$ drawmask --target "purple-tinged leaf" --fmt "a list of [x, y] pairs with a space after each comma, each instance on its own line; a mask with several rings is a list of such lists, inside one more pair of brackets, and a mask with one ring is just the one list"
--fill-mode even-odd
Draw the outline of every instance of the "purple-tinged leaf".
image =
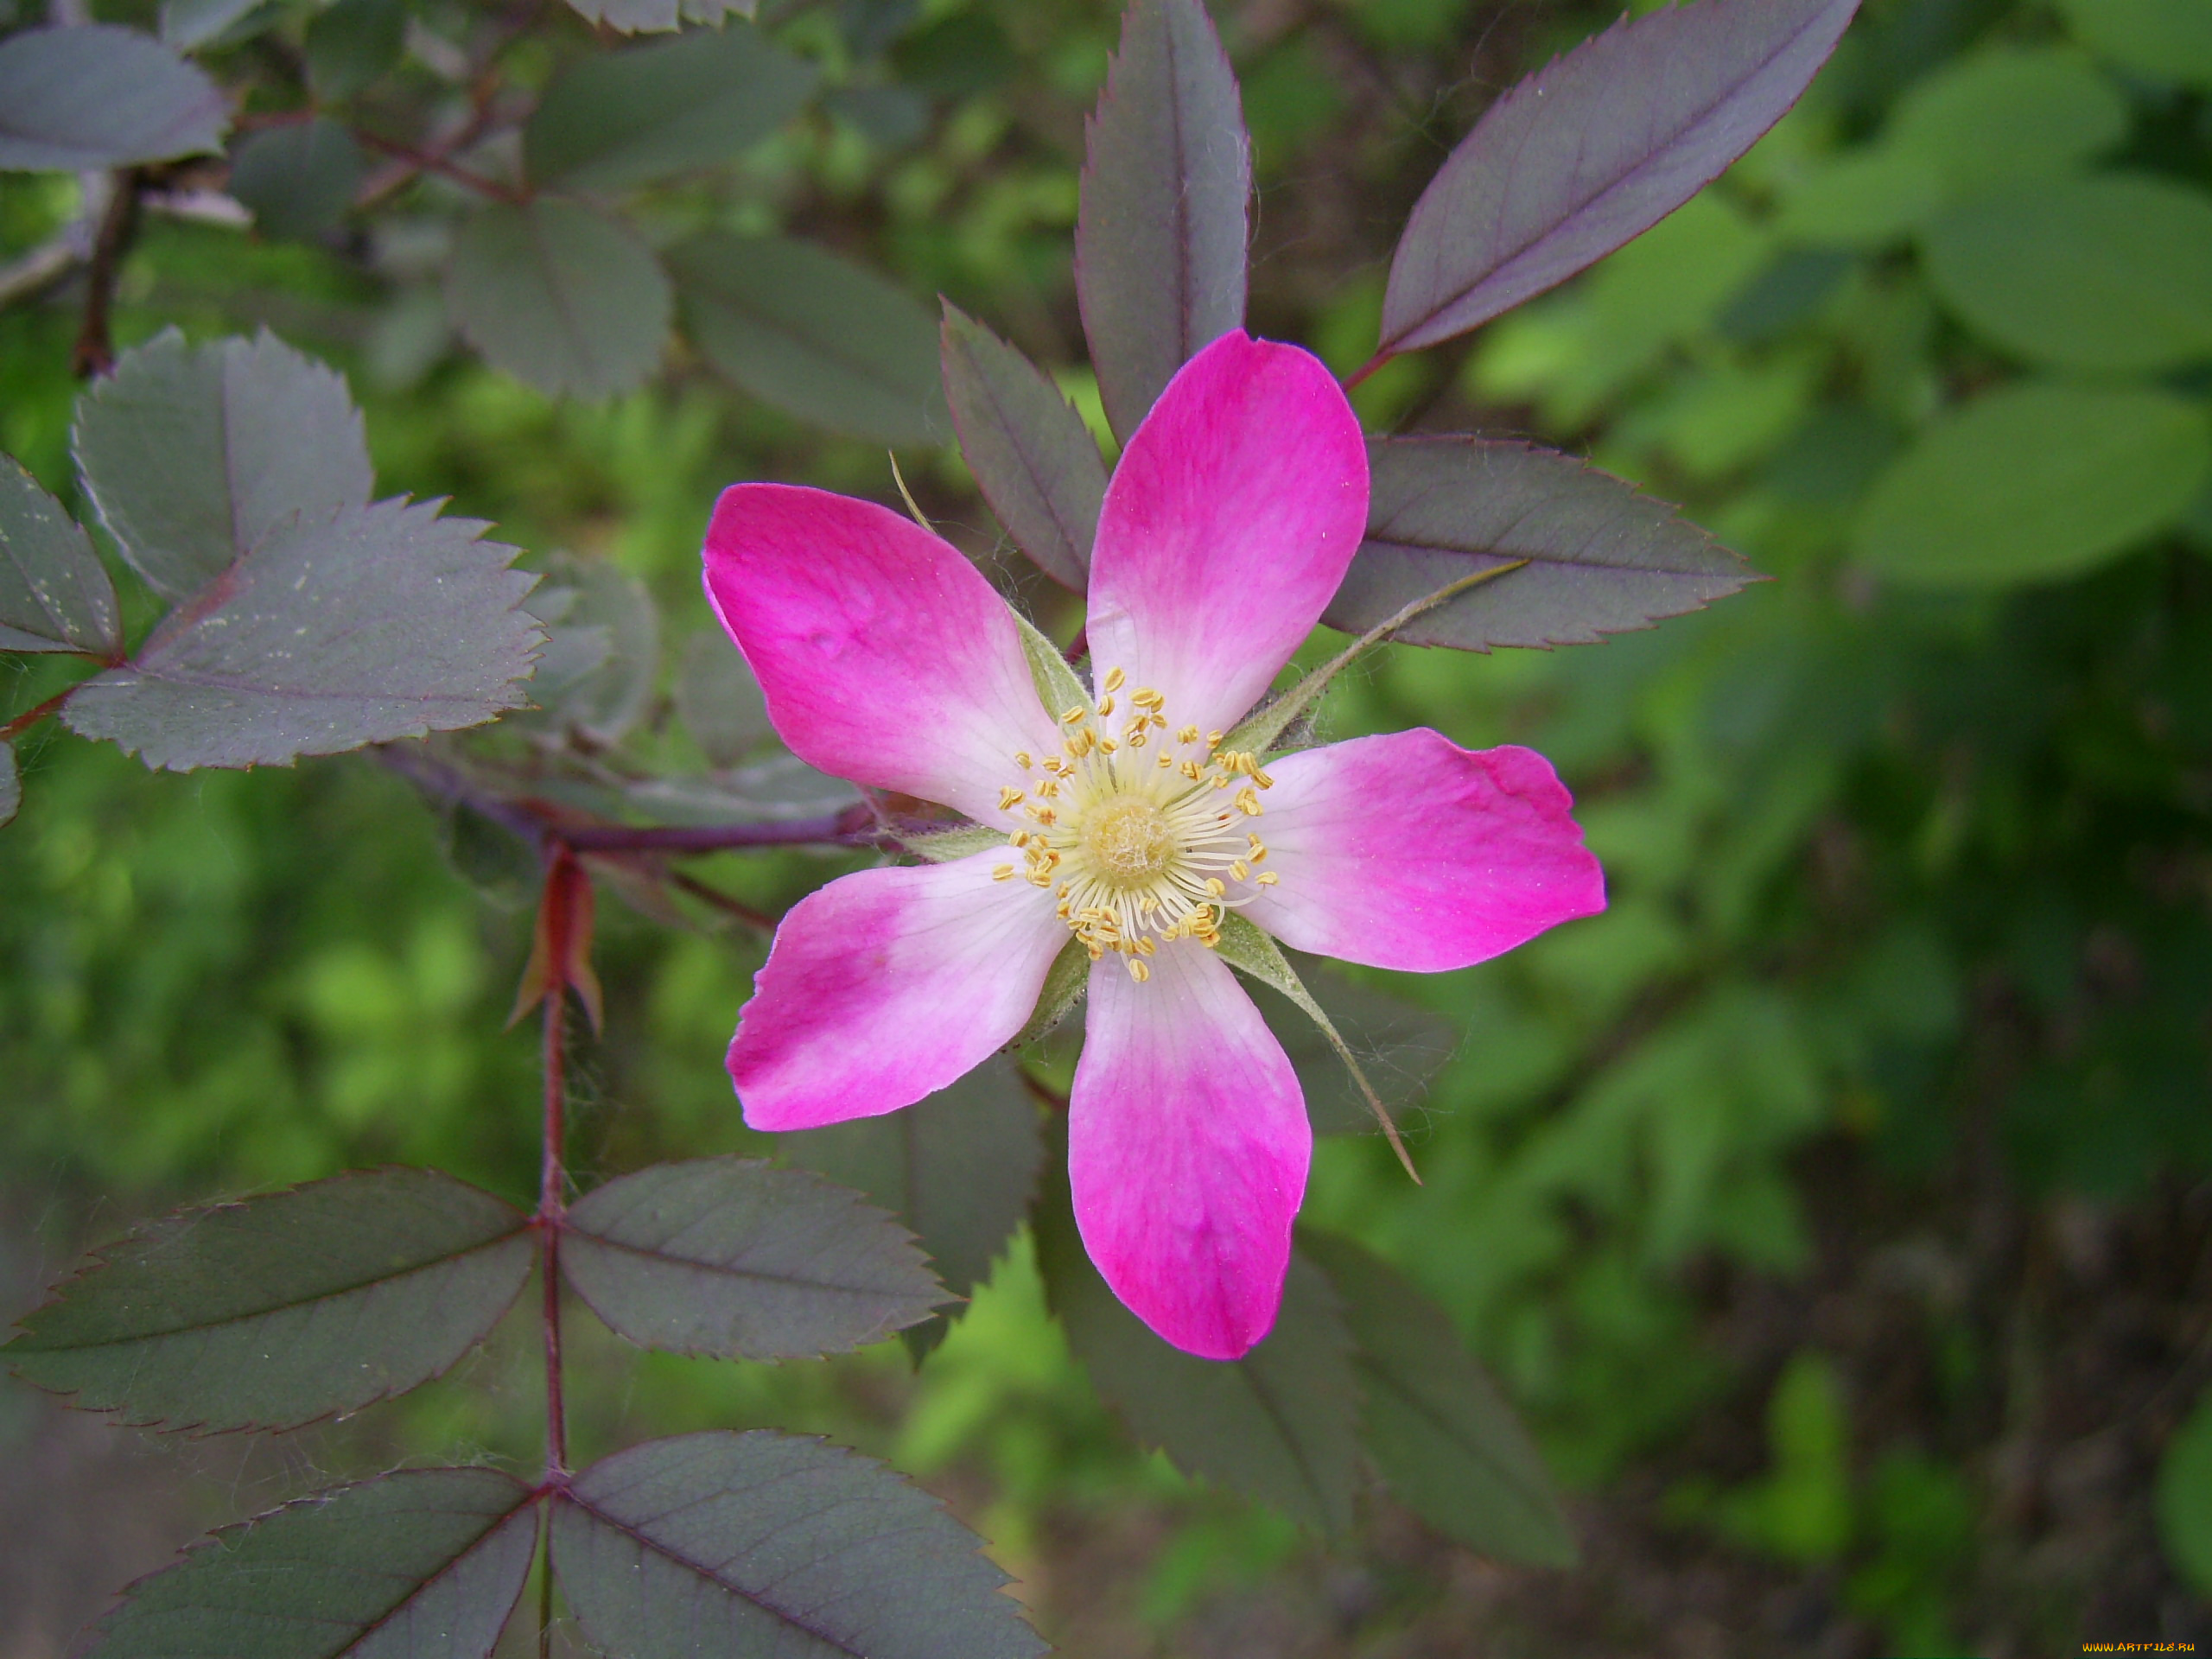
[[820, 1441], [765, 1431], [693, 1433], [632, 1447], [586, 1469], [553, 1506], [552, 1569], [588, 1639], [610, 1659], [702, 1659], [704, 1655], [771, 1656], [791, 1659], [1029, 1659], [1047, 1650], [1002, 1589], [1007, 1577], [979, 1553], [980, 1541], [945, 1514], [938, 1502], [875, 1461]]
[[912, 1238], [891, 1217], [809, 1173], [726, 1156], [651, 1166], [601, 1185], [569, 1209], [560, 1249], [561, 1265], [571, 1285], [612, 1329], [640, 1345], [684, 1353], [756, 1359], [811, 1357], [861, 1347], [928, 1318], [946, 1296]]
[[280, 527], [294, 518], [327, 518], [338, 509], [366, 505], [374, 483], [361, 419], [340, 375], [264, 331], [254, 340], [228, 339], [194, 347], [172, 328], [124, 356], [112, 373], [79, 401], [73, 436], [75, 454], [86, 492], [129, 562], [159, 594], [178, 603], [195, 595]]
[[1657, 223], [1742, 156], [1796, 100], [1829, 55], [1856, 10], [1859, 0], [1699, 0], [1620, 22], [1516, 84], [1493, 105], [1452, 154], [1416, 204], [1395, 256], [1382, 311], [1381, 356], [1417, 349], [1471, 329], [1570, 276]]
[[219, 150], [231, 117], [226, 98], [207, 75], [157, 41], [130, 29], [104, 25], [30, 29], [0, 39], [0, 170], [85, 170], [126, 166]]
[[496, 1198], [434, 1171], [390, 1168], [340, 1176], [247, 1201], [173, 1213], [105, 1249], [49, 1303], [20, 1320], [24, 1333], [0, 1351], [17, 1375], [41, 1388], [73, 1395], [76, 1407], [118, 1412], [131, 1425], [209, 1432], [295, 1427], [404, 1392], [442, 1372], [491, 1329], [527, 1278], [535, 1250], [524, 1217]]
[[1411, 620], [1392, 637], [1404, 643], [1471, 650], [1590, 643], [1696, 609], [1757, 578], [1743, 561], [1664, 504], [1569, 455], [1517, 442], [1463, 437], [1370, 439], [1370, 507], [1367, 535], [1324, 620], [1344, 632], [1363, 632], [1414, 601], [1491, 569], [1500, 573]]
[[777, 237], [743, 237], [709, 230], [670, 251], [686, 332], [712, 366], [753, 396], [804, 421], [890, 444], [941, 443], [947, 439], [938, 371], [937, 330], [925, 308], [909, 294], [869, 270], [805, 242]]
[[[1012, 1058], [998, 1055], [945, 1089], [896, 1112], [778, 1137], [778, 1149], [791, 1160], [857, 1191], [897, 1216], [914, 1234], [953, 1298], [966, 1298], [1017, 1230], [1028, 1206], [1044, 1153], [1037, 1109]], [[906, 1332], [910, 1345], [928, 1351], [950, 1327], [944, 1314]]]
[[481, 521], [439, 518], [437, 505], [393, 500], [285, 522], [194, 602], [170, 616], [129, 664], [87, 681], [68, 702], [63, 718], [81, 736], [114, 741], [155, 768], [271, 765], [482, 723], [521, 703], [542, 631], [520, 604], [533, 578], [509, 568], [515, 550], [481, 539]]
[[985, 498], [1017, 543], [1047, 575], [1079, 594], [1085, 590], [1091, 550], [1108, 477], [1096, 441], [1076, 410], [1022, 353], [946, 302], [942, 334], [942, 376], [963, 455]]
[[677, 716], [711, 766], [731, 767], [779, 745], [760, 683], [723, 628], [715, 625], [696, 631], [686, 645], [671, 692]]
[[[1319, 958], [1286, 953], [1306, 988], [1359, 1060], [1385, 1111], [1401, 1125], [1416, 1111], [1432, 1081], [1461, 1043], [1459, 1026], [1433, 1011], [1349, 977]], [[1299, 1076], [1309, 1119], [1316, 1135], [1369, 1134], [1378, 1130], [1375, 1116], [1344, 1063], [1314, 1021], [1278, 991], [1249, 977], [1244, 983]]]
[[518, 1482], [489, 1468], [410, 1470], [312, 1495], [246, 1522], [224, 1529], [189, 1549], [177, 1564], [136, 1582], [92, 1635], [83, 1659], [481, 1659], [490, 1656], [522, 1590], [536, 1549], [539, 1526], [532, 1494]]
[[1213, 339], [1243, 325], [1247, 284], [1247, 214], [1250, 185], [1249, 147], [1235, 77], [1202, 0], [1131, 0], [1105, 87], [1086, 126], [1086, 161], [1081, 177], [1074, 266], [1082, 318], [1105, 409], [1115, 430], [1125, 442], [1179, 367]]
[[653, 251], [629, 226], [572, 201], [542, 197], [525, 205], [492, 204], [466, 221], [458, 236], [445, 284], [448, 310], [457, 329], [494, 365], [549, 394], [597, 399], [632, 390], [651, 374], [659, 361], [672, 316], [672, 289]]
[[0, 454], [0, 651], [29, 652], [71, 652], [111, 660], [122, 652], [115, 589], [84, 531], [18, 463]]
[[1430, 1524], [1491, 1559], [1556, 1567], [1573, 1566], [1578, 1550], [1560, 1500], [1533, 1440], [1491, 1379], [1459, 1339], [1450, 1318], [1399, 1272], [1347, 1238], [1301, 1230], [1297, 1250], [1329, 1275], [1357, 1346], [1354, 1362], [1363, 1396], [1362, 1440], [1392, 1492]]
[[[1032, 1216], [1038, 1259], [1049, 1302], [1096, 1391], [1142, 1445], [1163, 1451], [1183, 1471], [1219, 1483], [1332, 1537], [1349, 1529], [1358, 1471], [1358, 1388], [1352, 1370], [1351, 1343], [1336, 1294], [1319, 1270], [1294, 1256], [1275, 1325], [1266, 1338], [1238, 1361], [1221, 1363], [1197, 1357], [1166, 1344], [1119, 1300], [1088, 1257], [1070, 1208], [1066, 1178], [1056, 1172]], [[1053, 1170], [1065, 1168], [1065, 1141]]]

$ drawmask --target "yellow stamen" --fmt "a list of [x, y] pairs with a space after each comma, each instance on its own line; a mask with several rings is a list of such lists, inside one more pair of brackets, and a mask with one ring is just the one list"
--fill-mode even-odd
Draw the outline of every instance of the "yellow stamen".
[[1237, 810], [1249, 817], [1261, 816], [1262, 809], [1255, 790], [1249, 785], [1236, 796], [1234, 804]]
[[995, 866], [992, 873], [994, 881], [1000, 881], [1010, 879], [1015, 874], [1015, 868], [1012, 864]]
[[1024, 791], [1012, 786], [1005, 786], [1001, 788], [999, 804], [1001, 810], [1008, 810], [1024, 799]]
[[1128, 960], [1128, 971], [1133, 980], [1140, 983], [1147, 982], [1150, 976], [1149, 969], [1141, 957], [1132, 956]]
[[1279, 885], [1281, 878], [1278, 873], [1274, 871], [1267, 871], [1260, 874], [1255, 879], [1258, 885], [1270, 887]]
[[1102, 682], [1102, 688], [1104, 692], [1110, 694], [1120, 690], [1126, 678], [1123, 670], [1117, 666], [1109, 670]]

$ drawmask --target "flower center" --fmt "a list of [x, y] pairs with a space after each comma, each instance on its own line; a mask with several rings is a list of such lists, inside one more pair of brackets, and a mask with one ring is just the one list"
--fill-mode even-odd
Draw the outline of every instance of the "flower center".
[[1223, 749], [1223, 733], [1172, 728], [1160, 692], [1141, 687], [1129, 693], [1131, 709], [1117, 731], [1109, 725], [1125, 676], [1116, 668], [1104, 675], [1096, 707], [1073, 707], [1061, 715], [1062, 748], [1040, 759], [1024, 753], [1013, 757], [1023, 779], [1001, 790], [1002, 808], [1020, 807], [1028, 824], [1008, 837], [1024, 863], [997, 866], [994, 877], [1056, 889], [1058, 915], [1096, 962], [1110, 950], [1122, 954], [1137, 982], [1150, 976], [1145, 960], [1161, 944], [1186, 937], [1214, 948], [1223, 912], [1248, 903], [1279, 878], [1262, 868], [1269, 851], [1249, 824], [1263, 814], [1260, 794], [1273, 784], [1253, 754]]
[[1175, 836], [1165, 813], [1151, 801], [1132, 795], [1107, 800], [1090, 814], [1082, 831], [1083, 844], [1105, 884], [1119, 887], [1140, 888], [1166, 868], [1176, 850]]

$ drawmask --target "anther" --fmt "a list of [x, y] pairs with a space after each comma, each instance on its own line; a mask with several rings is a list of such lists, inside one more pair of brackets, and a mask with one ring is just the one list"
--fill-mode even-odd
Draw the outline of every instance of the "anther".
[[1274, 871], [1267, 871], [1260, 874], [1255, 879], [1258, 885], [1270, 887], [1277, 886], [1281, 880], [1279, 874]]
[[1205, 741], [1210, 751], [1218, 748], [1224, 740], [1224, 734], [1217, 729], [1206, 734]]
[[1211, 896], [1217, 899], [1225, 896], [1226, 887], [1218, 877], [1208, 876], [1205, 880], [1205, 885], [1207, 891]]
[[1111, 715], [1116, 706], [1114, 697], [1109, 694], [1103, 698], [1099, 704], [1097, 713], [1101, 718]]
[[1017, 752], [1014, 758], [1018, 766], [1026, 771], [1033, 766], [1033, 757], [1027, 752]]
[[1229, 867], [1231, 875], [1236, 880], [1241, 881], [1249, 879], [1250, 870], [1243, 860], [1233, 860]]
[[1141, 957], [1132, 956], [1128, 960], [1128, 971], [1133, 980], [1141, 984], [1149, 979], [1149, 969]]
[[1024, 791], [1012, 786], [1002, 786], [999, 805], [1001, 810], [1010, 810], [1024, 799]]
[[1015, 868], [1010, 864], [995, 866], [992, 873], [994, 881], [1000, 881], [1011, 879], [1015, 874]]
[[1188, 744], [1198, 742], [1200, 734], [1198, 729], [1194, 724], [1183, 726], [1176, 734], [1176, 740], [1179, 743]]
[[1173, 769], [1176, 764], [1175, 760], [1172, 753], [1163, 752], [1157, 758], [1157, 765], [1163, 769]]
[[1072, 726], [1078, 724], [1087, 717], [1088, 710], [1079, 704], [1068, 709], [1060, 716], [1061, 723]]
[[1234, 804], [1238, 810], [1249, 817], [1261, 816], [1262, 810], [1256, 791], [1251, 786], [1248, 785], [1235, 797]]
[[1109, 670], [1102, 683], [1102, 690], [1109, 694], [1118, 690], [1125, 682], [1126, 677], [1123, 670], [1117, 666]]
[[1255, 865], [1262, 861], [1268, 856], [1268, 849], [1257, 835], [1248, 832], [1250, 861]]
[[1274, 781], [1269, 774], [1261, 769], [1255, 764], [1248, 768], [1250, 776], [1260, 789], [1264, 790], [1271, 788]]

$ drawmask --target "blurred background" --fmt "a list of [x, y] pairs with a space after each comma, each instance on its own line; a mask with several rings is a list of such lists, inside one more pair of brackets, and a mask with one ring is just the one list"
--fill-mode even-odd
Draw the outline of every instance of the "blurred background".
[[[1372, 1135], [1321, 1143], [1308, 1213], [1370, 1241], [1446, 1306], [1529, 1417], [1571, 1497], [1586, 1559], [1570, 1572], [1487, 1566], [1378, 1502], [1358, 1543], [1336, 1551], [1131, 1449], [1048, 1322], [1025, 1243], [918, 1372], [900, 1346], [781, 1369], [686, 1362], [580, 1333], [573, 1366], [581, 1456], [645, 1433], [769, 1423], [832, 1434], [910, 1470], [980, 1529], [1060, 1649], [1088, 1659], [1340, 1656], [2038, 1656], [2096, 1642], [2212, 1641], [2212, 501], [2138, 511], [2171, 483], [2137, 446], [2076, 435], [2069, 410], [2147, 391], [2202, 402], [2212, 356], [2212, 249], [2172, 251], [2135, 298], [2084, 276], [2075, 311], [1985, 306], [1949, 210], [2003, 188], [2051, 205], [2044, 234], [2069, 247], [2133, 232], [2062, 212], [2068, 188], [2120, 173], [2200, 194], [2212, 179], [2212, 6], [2139, 0], [1872, 0], [1802, 105], [1718, 185], [1591, 273], [1466, 340], [1384, 368], [1354, 395], [1371, 430], [1471, 430], [1557, 442], [1685, 507], [1774, 579], [1710, 610], [1599, 646], [1481, 657], [1399, 649], [1332, 697], [1331, 734], [1427, 723], [1467, 744], [1529, 743], [1558, 765], [1611, 880], [1611, 910], [1469, 973], [1375, 981], [1448, 1021], [1456, 1047], [1415, 1119], [1416, 1191]], [[519, 1198], [536, 1187], [535, 1037], [500, 1029], [529, 939], [524, 887], [392, 775], [360, 757], [247, 774], [167, 775], [48, 730], [25, 745], [23, 816], [0, 836], [0, 1317], [27, 1309], [84, 1247], [166, 1205], [389, 1160], [435, 1164]], [[552, 400], [455, 346], [435, 299], [437, 213], [296, 239], [151, 215], [121, 272], [117, 338], [273, 329], [348, 371], [385, 491], [445, 497], [544, 562], [607, 561], [649, 586], [665, 618], [656, 722], [690, 632], [708, 626], [695, 561], [714, 493], [741, 478], [801, 480], [896, 500], [881, 444], [830, 436], [733, 389], [680, 346], [647, 388], [601, 404]], [[1069, 268], [1083, 130], [1117, 25], [1105, 0], [804, 0], [763, 8], [764, 27], [822, 70], [826, 94], [734, 167], [640, 199], [639, 223], [788, 230], [991, 321], [1094, 413]], [[1215, 5], [1256, 145], [1252, 326], [1352, 370], [1370, 353], [1394, 236], [1438, 162], [1498, 90], [1614, 16], [1570, 0], [1230, 0]], [[369, 1419], [259, 1443], [157, 1443], [0, 1382], [0, 1657], [56, 1656], [113, 1590], [202, 1529], [339, 1477], [463, 1450], [525, 1465], [536, 1448], [537, 1387], [524, 1333]], [[749, 1148], [719, 1061], [766, 934], [672, 928], [602, 904], [607, 1038], [584, 1056], [578, 1169]], [[65, 492], [78, 296], [69, 283], [0, 311], [0, 446]], [[996, 532], [950, 449], [900, 448], [922, 505], [981, 554]], [[843, 867], [796, 853], [717, 860], [707, 873], [766, 916]], [[0, 175], [0, 264], [75, 215], [73, 179]], [[1867, 526], [1910, 510], [1939, 524], [1962, 580], [1916, 583]], [[2131, 357], [2082, 344], [2126, 305], [2166, 309], [2189, 345]], [[2017, 505], [2056, 491], [2111, 530], [2038, 554]], [[473, 9], [422, 0], [402, 73], [432, 75]], [[2019, 386], [2038, 411], [1953, 442], [1957, 409]], [[10, 664], [6, 713], [44, 693]]]

